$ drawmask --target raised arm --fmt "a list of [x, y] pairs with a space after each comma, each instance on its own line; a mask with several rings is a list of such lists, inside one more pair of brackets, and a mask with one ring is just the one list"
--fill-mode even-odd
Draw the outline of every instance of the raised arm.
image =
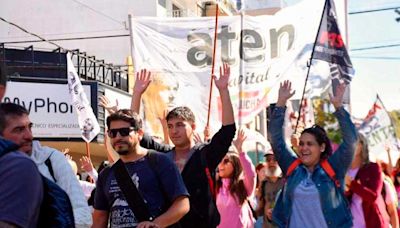
[[221, 66], [220, 69], [220, 76], [217, 80], [214, 74], [213, 79], [215, 83], [215, 84], [219, 91], [221, 99], [222, 109], [222, 125], [224, 126], [232, 124], [234, 124], [234, 117], [232, 105], [230, 96], [228, 88], [228, 86], [230, 75], [230, 68], [228, 64], [224, 63], [222, 68]]
[[108, 111], [109, 114], [113, 114], [114, 113], [119, 109], [118, 106], [118, 99], [116, 99], [116, 104], [114, 105], [112, 105], [110, 101], [106, 96], [102, 95], [100, 98], [100, 104], [99, 102], [100, 106], [101, 106]]
[[97, 181], [98, 177], [98, 173], [96, 169], [94, 169], [94, 167], [90, 158], [86, 156], [83, 156], [79, 159], [81, 164], [81, 169], [85, 170], [89, 175], [89, 176], [93, 178], [95, 182]]
[[135, 84], [133, 90], [132, 98], [131, 103], [131, 111], [138, 113], [139, 113], [140, 109], [140, 105], [142, 94], [145, 92], [149, 85], [151, 81], [151, 72], [146, 70], [147, 69], [143, 69], [139, 72], [141, 73], [137, 72], [136, 77]]
[[235, 134], [236, 130], [232, 105], [229, 93], [228, 86], [229, 79], [230, 75], [230, 69], [229, 65], [224, 63], [223, 67], [220, 67], [220, 76], [218, 80], [214, 75], [213, 77], [215, 84], [219, 91], [221, 99], [222, 107], [222, 126], [220, 130], [213, 136], [209, 144], [205, 146], [207, 164], [210, 170], [214, 170], [225, 155], [227, 153], [228, 149], [231, 144]]
[[238, 130], [238, 134], [237, 138], [232, 142], [235, 146], [239, 153], [239, 157], [241, 164], [243, 168], [244, 179], [244, 183], [247, 193], [248, 196], [252, 195], [255, 189], [256, 181], [256, 175], [255, 168], [250, 158], [244, 150], [243, 152], [243, 143], [247, 138], [247, 137], [243, 129]]
[[285, 119], [286, 104], [287, 100], [292, 97], [295, 93], [295, 91], [292, 91], [291, 82], [285, 80], [280, 86], [277, 104], [271, 111], [271, 115], [270, 122], [268, 130], [268, 134], [270, 135], [270, 142], [276, 158], [282, 170], [285, 174], [289, 166], [296, 158], [295, 154], [286, 144], [283, 131], [284, 117]]
[[331, 157], [330, 155], [329, 161], [334, 169], [339, 179], [344, 178], [345, 174], [350, 166], [354, 156], [354, 153], [357, 140], [357, 134], [355, 126], [352, 122], [349, 114], [343, 107], [342, 101], [346, 86], [343, 82], [338, 88], [335, 95], [329, 97], [332, 103], [336, 110], [334, 114], [338, 120], [339, 123], [343, 141], [335, 153]]

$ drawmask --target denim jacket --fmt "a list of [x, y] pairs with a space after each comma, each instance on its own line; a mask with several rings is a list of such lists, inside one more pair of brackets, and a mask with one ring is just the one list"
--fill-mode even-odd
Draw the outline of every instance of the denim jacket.
[[[342, 106], [334, 114], [338, 120], [343, 138], [343, 141], [339, 148], [328, 158], [328, 161], [336, 173], [336, 178], [340, 181], [341, 187], [337, 188], [333, 182], [321, 167], [317, 165], [313, 172], [311, 177], [316, 186], [320, 195], [321, 208], [328, 227], [352, 227], [352, 218], [350, 209], [347, 201], [344, 195], [344, 180], [346, 172], [352, 162], [357, 139], [357, 135], [355, 127], [350, 118], [350, 116]], [[272, 148], [279, 164], [284, 174], [286, 174], [288, 168], [297, 157], [293, 151], [285, 143], [283, 132], [283, 127], [285, 112], [286, 108], [280, 107], [275, 107], [272, 113], [270, 122], [269, 131]], [[292, 202], [295, 189], [302, 180], [307, 178], [307, 170], [305, 166], [300, 164], [287, 179], [285, 186], [277, 199], [275, 207], [273, 211], [273, 221], [280, 227], [288, 227], [292, 211]]]

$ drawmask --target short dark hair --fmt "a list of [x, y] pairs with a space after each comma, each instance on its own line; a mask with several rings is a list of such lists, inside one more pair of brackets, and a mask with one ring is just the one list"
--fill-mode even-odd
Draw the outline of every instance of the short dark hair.
[[12, 103], [0, 103], [0, 133], [1, 135], [7, 125], [7, 118], [9, 118], [11, 116], [18, 116], [29, 115], [29, 114], [28, 110], [24, 107], [20, 105]]
[[110, 125], [112, 121], [121, 120], [130, 123], [130, 126], [134, 128], [135, 131], [139, 130], [137, 129], [142, 129], [142, 121], [140, 117], [137, 113], [130, 111], [132, 110], [126, 109], [121, 109], [119, 110], [107, 117], [106, 123], [108, 128], [110, 128]]
[[180, 106], [173, 109], [168, 113], [166, 117], [167, 121], [174, 118], [180, 118], [184, 120], [184, 121], [188, 121], [193, 123], [195, 122], [195, 118], [194, 114], [188, 107], [184, 106]]
[[320, 146], [323, 144], [325, 144], [325, 149], [322, 153], [321, 155], [321, 159], [327, 159], [332, 153], [332, 147], [330, 141], [324, 128], [318, 125], [317, 125], [312, 126], [312, 127], [304, 129], [302, 133], [301, 134], [307, 133], [313, 135]]

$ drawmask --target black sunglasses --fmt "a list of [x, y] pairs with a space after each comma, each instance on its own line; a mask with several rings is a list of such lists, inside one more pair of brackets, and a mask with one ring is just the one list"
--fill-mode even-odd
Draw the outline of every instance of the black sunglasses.
[[108, 132], [108, 136], [111, 138], [115, 138], [117, 135], [118, 132], [120, 135], [120, 136], [124, 137], [129, 135], [132, 131], [136, 130], [136, 129], [132, 127], [128, 127], [128, 128], [109, 129]]

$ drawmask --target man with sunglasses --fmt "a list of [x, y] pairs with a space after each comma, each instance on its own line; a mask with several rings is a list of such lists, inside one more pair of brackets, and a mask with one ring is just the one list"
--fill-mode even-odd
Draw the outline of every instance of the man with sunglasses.
[[189, 211], [189, 205], [188, 194], [178, 170], [171, 160], [164, 154], [151, 151], [152, 156], [156, 156], [157, 165], [153, 164], [148, 154], [150, 151], [140, 146], [139, 142], [143, 136], [142, 122], [139, 116], [127, 109], [120, 110], [110, 115], [107, 119], [108, 136], [114, 149], [120, 156], [122, 162], [143, 200], [147, 204], [150, 214], [156, 218], [152, 221], [145, 221], [139, 222], [133, 211], [128, 204], [126, 198], [121, 190], [116, 178], [116, 172], [121, 172], [114, 166], [105, 168], [99, 175], [95, 195], [94, 212], [93, 217], [94, 222], [93, 227], [95, 228], [100, 227], [104, 228], [108, 227], [108, 220], [110, 223], [110, 227], [167, 227], [179, 221], [179, 219]]
[[277, 227], [272, 222], [272, 212], [277, 193], [281, 190], [284, 184], [284, 180], [282, 176], [282, 172], [278, 164], [274, 154], [272, 150], [269, 150], [265, 155], [266, 167], [262, 168], [265, 170], [266, 178], [262, 183], [259, 191], [261, 191], [258, 207], [259, 214], [263, 215], [263, 227], [266, 228]]
[[[217, 79], [214, 75], [213, 79], [220, 95], [222, 110], [222, 125], [219, 131], [214, 135], [209, 143], [195, 144], [194, 139], [194, 133], [196, 129], [195, 117], [193, 112], [187, 107], [177, 107], [170, 111], [166, 117], [167, 121], [169, 137], [173, 143], [174, 147], [156, 142], [146, 134], [140, 142], [143, 147], [166, 153], [173, 160], [180, 170], [182, 177], [190, 195], [190, 210], [188, 214], [183, 217], [180, 223], [183, 227], [187, 227], [210, 228], [218, 226], [220, 222], [220, 216], [215, 205], [214, 173], [219, 163], [225, 156], [234, 137], [236, 130], [232, 105], [228, 89], [228, 85], [230, 74], [230, 68], [228, 64], [224, 64], [220, 69], [220, 77]], [[140, 100], [142, 95], [151, 81], [150, 77], [150, 73], [146, 74], [146, 70], [142, 70], [138, 76], [134, 88], [131, 107], [133, 111], [138, 112], [140, 108]]]

